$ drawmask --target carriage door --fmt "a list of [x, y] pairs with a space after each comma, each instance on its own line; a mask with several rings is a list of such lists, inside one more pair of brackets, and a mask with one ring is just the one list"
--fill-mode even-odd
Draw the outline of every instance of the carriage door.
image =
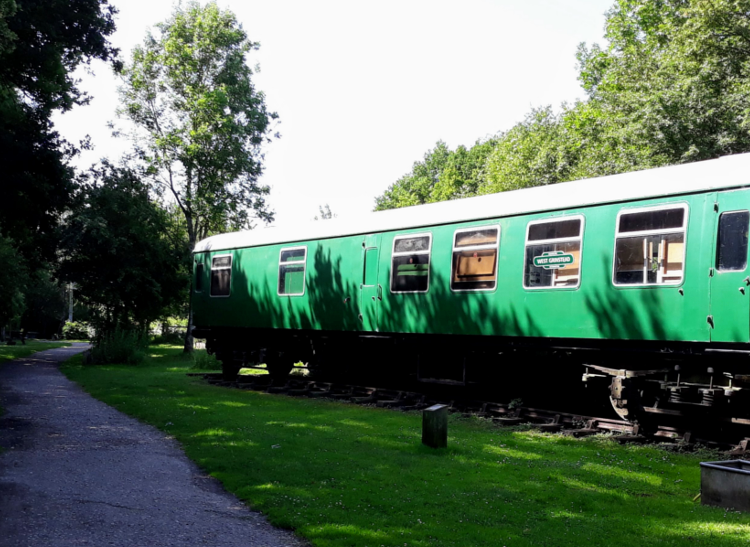
[[715, 252], [713, 258], [711, 284], [711, 313], [709, 325], [712, 321], [711, 342], [748, 342], [750, 334], [750, 274], [748, 268], [748, 231], [750, 224], [750, 190], [719, 193], [716, 207]]
[[378, 310], [382, 297], [382, 287], [378, 283], [379, 257], [379, 249], [380, 235], [369, 235], [363, 237], [362, 248], [362, 276], [360, 280], [359, 318], [362, 330], [371, 331], [377, 331]]

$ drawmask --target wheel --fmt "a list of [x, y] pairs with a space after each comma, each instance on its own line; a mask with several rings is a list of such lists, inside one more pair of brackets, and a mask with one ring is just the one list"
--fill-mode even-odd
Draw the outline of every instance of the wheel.
[[235, 361], [229, 355], [223, 354], [217, 354], [217, 359], [221, 361], [222, 365], [222, 377], [224, 381], [236, 381], [238, 374], [240, 370], [241, 366], [237, 365]]
[[265, 355], [265, 363], [269, 374], [274, 384], [281, 384], [285, 383], [293, 367], [293, 363], [287, 358], [285, 352], [282, 352], [274, 350], [266, 350]]

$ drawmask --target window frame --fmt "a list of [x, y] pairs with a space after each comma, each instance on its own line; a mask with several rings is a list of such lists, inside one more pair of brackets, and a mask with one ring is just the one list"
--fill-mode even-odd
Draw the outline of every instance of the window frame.
[[[231, 253], [225, 254], [211, 256], [211, 270], [210, 268], [211, 275], [209, 279], [209, 296], [212, 298], [227, 298], [231, 296], [232, 290], [232, 282], [233, 254]], [[224, 270], [226, 269], [230, 270], [229, 294], [223, 295], [214, 295], [212, 292], [213, 285], [212, 280], [213, 272], [219, 270]], [[218, 258], [223, 258], [228, 256], [230, 260], [229, 266], [218, 267], [214, 268], [214, 261]]]
[[721, 221], [723, 216], [728, 215], [746, 213], [750, 214], [750, 210], [746, 209], [738, 209], [734, 210], [721, 212], [717, 221], [716, 248], [716, 252], [714, 258], [714, 267], [717, 274], [743, 272], [747, 271], [748, 263], [748, 258], [747, 253], [750, 242], [749, 243], [745, 250], [745, 260], [744, 267], [739, 269], [720, 269], [719, 264], [719, 256], [721, 251], [720, 247], [721, 243], [720, 239]]
[[[307, 272], [306, 263], [308, 254], [308, 250], [306, 244], [301, 246], [287, 247], [280, 249], [279, 254], [277, 272], [277, 296], [286, 297], [295, 297], [304, 296], [306, 292], [306, 270]], [[281, 265], [297, 265], [302, 263], [303, 267], [303, 287], [301, 293], [280, 293], [280, 281]], [[305, 252], [305, 256], [303, 260], [299, 260], [287, 262], [282, 262], [281, 260], [282, 252], [298, 250], [303, 248]]]
[[[686, 268], [686, 255], [688, 239], [687, 235], [690, 209], [687, 202], [682, 201], [666, 204], [662, 204], [650, 206], [630, 207], [621, 208], [618, 212], [615, 222], [614, 240], [612, 257], [611, 280], [612, 285], [618, 289], [641, 288], [645, 287], [654, 288], [665, 287], [663, 288], [678, 287], [684, 284]], [[682, 273], [681, 279], [677, 282], [661, 283], [639, 283], [625, 284], [616, 282], [616, 256], [618, 238], [646, 237], [650, 235], [667, 234], [683, 234]], [[644, 230], [620, 233], [620, 220], [623, 215], [652, 211], [667, 210], [671, 209], [684, 209], [683, 224], [681, 228], [668, 228], [660, 230]]]
[[[526, 228], [525, 240], [523, 248], [523, 265], [521, 275], [522, 287], [526, 290], [532, 291], [545, 290], [577, 290], [581, 287], [583, 256], [583, 247], [586, 221], [583, 214], [568, 215], [555, 217], [549, 217], [528, 222]], [[580, 241], [579, 258], [579, 268], [578, 283], [574, 286], [541, 286], [533, 287], [525, 285], [526, 271], [526, 254], [529, 243], [529, 234], [531, 225], [547, 224], [577, 219], [581, 220], [579, 235], [575, 237], [558, 238], [554, 239], [534, 240], [531, 245], [549, 244], [554, 243]]]
[[[450, 270], [449, 287], [452, 292], [492, 292], [497, 290], [499, 274], [498, 270], [499, 266], [499, 245], [502, 229], [500, 224], [489, 224], [456, 229], [453, 234], [452, 247], [450, 258]], [[453, 270], [454, 264], [454, 255], [456, 251], [489, 250], [487, 249], [496, 249], [495, 270], [495, 286], [491, 288], [479, 288], [473, 289], [469, 288], [463, 289], [453, 289], [453, 280], [454, 274]], [[494, 245], [490, 244], [482, 244], [456, 248], [456, 242], [458, 233], [468, 232], [485, 229], [493, 229], [497, 228], [497, 236]]]
[[[391, 247], [392, 250], [389, 262], [390, 268], [389, 293], [394, 294], [424, 294], [428, 292], [430, 287], [431, 258], [433, 237], [431, 232], [419, 232], [421, 233], [395, 235]], [[393, 258], [400, 256], [407, 256], [417, 254], [428, 254], [427, 285], [425, 291], [393, 291], [393, 281], [395, 271], [393, 265]], [[397, 240], [418, 238], [420, 237], [429, 237], [428, 251], [395, 252], [395, 249]]]

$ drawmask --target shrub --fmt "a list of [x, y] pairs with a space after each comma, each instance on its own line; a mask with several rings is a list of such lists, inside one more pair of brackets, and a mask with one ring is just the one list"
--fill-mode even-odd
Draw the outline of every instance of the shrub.
[[135, 331], [117, 328], [113, 331], [104, 335], [97, 340], [91, 351], [91, 362], [98, 364], [137, 364], [141, 362], [145, 359], [148, 342], [147, 337]]
[[153, 345], [163, 344], [170, 345], [178, 345], [184, 343], [184, 334], [177, 332], [168, 332], [168, 333], [155, 336], [152, 338], [151, 343]]
[[91, 328], [88, 322], [66, 322], [62, 330], [62, 338], [68, 340], [75, 339], [79, 340], [88, 339], [91, 337]]
[[193, 354], [193, 362], [192, 369], [203, 370], [222, 370], [222, 363], [214, 355], [210, 355], [204, 350], [195, 350]]

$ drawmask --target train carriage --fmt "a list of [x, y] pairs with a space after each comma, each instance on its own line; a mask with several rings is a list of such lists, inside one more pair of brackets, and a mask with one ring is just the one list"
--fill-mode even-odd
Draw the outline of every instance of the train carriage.
[[205, 338], [231, 377], [245, 363], [264, 360], [274, 375], [284, 376], [295, 361], [346, 368], [355, 356], [396, 365], [402, 373], [430, 377], [426, 364], [462, 363], [457, 381], [487, 377], [503, 369], [508, 351], [562, 352], [588, 366], [584, 379], [606, 379], [613, 404], [621, 415], [633, 419], [635, 413], [701, 408], [701, 412], [728, 412], [735, 421], [749, 419], [744, 382], [750, 380], [750, 277], [747, 264], [750, 215], [750, 153], [714, 160], [375, 213], [353, 220], [334, 220], [214, 236], [198, 243], [194, 252], [194, 335]]

